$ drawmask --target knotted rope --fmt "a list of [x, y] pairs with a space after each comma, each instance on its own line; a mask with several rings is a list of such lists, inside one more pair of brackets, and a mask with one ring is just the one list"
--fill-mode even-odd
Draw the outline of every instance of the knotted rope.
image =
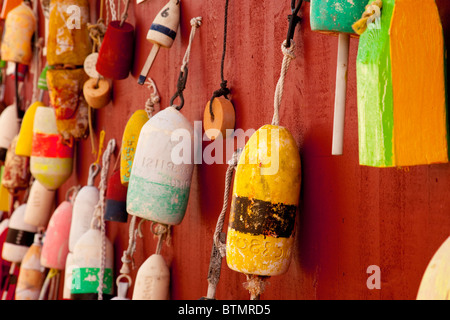
[[153, 116], [153, 114], [155, 111], [155, 106], [157, 106], [156, 110], [157, 109], [160, 109], [160, 99], [156, 86], [154, 82], [151, 78], [147, 78], [147, 85], [149, 89], [153, 89], [149, 99], [146, 101], [145, 106], [145, 110], [147, 114], [149, 119]]
[[359, 35], [363, 34], [366, 30], [369, 23], [373, 22], [376, 18], [380, 17], [381, 12], [379, 11], [382, 7], [382, 0], [376, 0], [369, 4], [365, 7], [365, 11], [362, 15], [361, 19], [360, 19], [352, 25], [353, 30]]
[[196, 29], [200, 27], [202, 23], [202, 17], [195, 17], [190, 20], [191, 28], [191, 32], [190, 34], [188, 46], [185, 53], [180, 70], [181, 70], [182, 73], [188, 65], [190, 56], [191, 46], [195, 35]]
[[286, 47], [286, 39], [281, 47], [284, 56], [283, 58], [280, 77], [277, 83], [275, 92], [274, 103], [274, 113], [272, 121], [272, 125], [279, 125], [279, 107], [281, 104], [283, 94], [285, 78], [287, 72], [290, 64], [292, 60], [296, 58], [294, 53], [295, 49], [295, 43], [292, 39], [290, 47]]

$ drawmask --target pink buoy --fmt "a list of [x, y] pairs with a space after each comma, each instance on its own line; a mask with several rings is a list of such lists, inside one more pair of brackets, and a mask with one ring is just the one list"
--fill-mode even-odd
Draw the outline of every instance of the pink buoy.
[[110, 79], [119, 80], [127, 78], [132, 66], [134, 51], [133, 53], [134, 43], [134, 27], [125, 21], [120, 27], [120, 21], [111, 21], [109, 24], [100, 48], [96, 66], [96, 70], [103, 76]]

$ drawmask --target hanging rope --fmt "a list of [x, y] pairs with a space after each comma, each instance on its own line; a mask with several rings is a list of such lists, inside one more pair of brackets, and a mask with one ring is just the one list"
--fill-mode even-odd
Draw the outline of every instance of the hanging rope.
[[274, 103], [274, 112], [272, 121], [272, 125], [279, 126], [279, 109], [281, 102], [283, 94], [285, 78], [287, 72], [290, 64], [293, 59], [295, 59], [295, 53], [294, 55], [295, 47], [295, 42], [291, 39], [291, 45], [287, 48], [286, 45], [287, 41], [285, 40], [282, 45], [281, 49], [284, 55], [282, 64], [280, 77], [277, 83], [275, 92]]
[[102, 250], [101, 265], [99, 273], [99, 285], [97, 289], [98, 293], [98, 300], [103, 300], [103, 282], [104, 272], [106, 261], [106, 246], [105, 223], [103, 217], [105, 206], [105, 193], [107, 185], [107, 176], [109, 169], [109, 163], [110, 157], [114, 150], [115, 146], [115, 140], [111, 139], [108, 143], [107, 147], [103, 155], [103, 166], [101, 172], [101, 177], [99, 187], [99, 200], [94, 210], [93, 224], [95, 220], [99, 223], [102, 237]]
[[164, 224], [153, 222], [152, 221], [151, 230], [154, 235], [158, 237], [158, 241], [156, 250], [156, 254], [160, 254], [162, 247], [162, 243], [165, 239], [168, 246], [170, 243], [170, 226]]
[[160, 98], [155, 84], [153, 80], [149, 77], [148, 76], [146, 83], [148, 88], [153, 90], [151, 94], [149, 99], [146, 101], [145, 106], [145, 110], [147, 114], [149, 119], [153, 116], [153, 114], [155, 111], [155, 105], [157, 110], [161, 109], [160, 108]]
[[[128, 11], [130, 0], [126, 0], [125, 8], [123, 13], [121, 17], [121, 21], [119, 26], [122, 27], [123, 23], [124, 23], [128, 16], [127, 11], [128, 13]], [[120, 2], [119, 3], [120, 5]], [[119, 8], [120, 10], [120, 7]]]
[[212, 108], [213, 100], [218, 97], [225, 96], [227, 99], [228, 95], [232, 92], [227, 87], [227, 82], [224, 78], [224, 63], [226, 51], [227, 34], [228, 14], [228, 6], [229, 0], [225, 1], [224, 25], [224, 31], [223, 48], [221, 62], [221, 67], [220, 71], [221, 79], [220, 89], [214, 91], [212, 96], [210, 100], [209, 110], [210, 112], [211, 119], [214, 120], [214, 114]]

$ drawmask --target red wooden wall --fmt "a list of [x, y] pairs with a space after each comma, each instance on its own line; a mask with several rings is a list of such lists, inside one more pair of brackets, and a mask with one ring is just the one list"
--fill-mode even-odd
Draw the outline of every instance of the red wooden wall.
[[[355, 64], [359, 39], [351, 38], [344, 148], [343, 156], [331, 156], [337, 37], [312, 32], [309, 25], [309, 2], [300, 10], [303, 17], [295, 32], [296, 56], [288, 71], [280, 114], [280, 123], [291, 131], [298, 144], [302, 162], [302, 188], [296, 224], [296, 239], [293, 257], [288, 273], [268, 279], [270, 283], [261, 299], [415, 299], [422, 275], [433, 254], [450, 233], [450, 164], [383, 169], [360, 166], [358, 162], [358, 137]], [[236, 111], [236, 129], [256, 129], [272, 120], [273, 98], [282, 60], [281, 43], [286, 37], [291, 1], [247, 0], [229, 0], [228, 37], [224, 71]], [[171, 50], [161, 49], [149, 75], [156, 83], [161, 99], [161, 107], [165, 109], [174, 93], [181, 64], [188, 43], [191, 18], [201, 16], [204, 24], [197, 31], [192, 47], [183, 113], [190, 121], [201, 121], [205, 105], [220, 83], [220, 61], [222, 53], [224, 1], [214, 0], [205, 1], [183, 0], [181, 6], [181, 22], [179, 32]], [[162, 253], [171, 269], [171, 299], [197, 299], [206, 295], [208, 267], [214, 230], [222, 205], [226, 164], [202, 164], [195, 167], [187, 213], [181, 224], [172, 228], [172, 245], [163, 247]], [[114, 137], [119, 147], [126, 121], [136, 109], [142, 109], [151, 91], [137, 84], [137, 78], [152, 45], [146, 39], [147, 30], [156, 14], [165, 4], [167, 0], [147, 0], [141, 4], [130, 3], [127, 21], [133, 24], [136, 30], [135, 60], [132, 74], [125, 80], [113, 82], [113, 103], [95, 112], [94, 126], [97, 144], [99, 131], [106, 130], [105, 144]], [[91, 152], [91, 141], [87, 139], [78, 143], [76, 171], [59, 191], [59, 202], [63, 200], [66, 190], [74, 184], [86, 185], [89, 165], [97, 159]], [[242, 285], [246, 277], [229, 269], [224, 260], [216, 298], [244, 300], [250, 296]], [[116, 277], [122, 264], [120, 260], [128, 244], [128, 224], [107, 222], [107, 235], [114, 245]], [[155, 252], [156, 240], [150, 231], [150, 222], [144, 222], [144, 238], [138, 238], [133, 276], [146, 258]], [[369, 290], [366, 285], [368, 265], [379, 265], [381, 272], [381, 289]], [[446, 39], [450, 41], [450, 2], [437, 0], [446, 34]], [[13, 103], [13, 80], [8, 80], [7, 104]], [[31, 81], [27, 79], [26, 97], [31, 97]], [[110, 161], [114, 164], [119, 148]]]

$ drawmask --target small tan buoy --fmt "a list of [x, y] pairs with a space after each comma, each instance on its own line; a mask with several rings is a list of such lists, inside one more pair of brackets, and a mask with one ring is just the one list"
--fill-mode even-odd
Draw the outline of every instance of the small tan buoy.
[[210, 105], [210, 101], [207, 102], [204, 112], [204, 117], [203, 122], [205, 133], [211, 140], [215, 140], [221, 132], [222, 137], [226, 138], [232, 134], [235, 124], [235, 112], [234, 107], [230, 100], [229, 100], [224, 97], [217, 97], [213, 99], [212, 110], [213, 115], [211, 115]]
[[99, 79], [91, 78], [85, 82], [83, 88], [83, 92], [85, 99], [89, 106], [95, 109], [101, 108], [105, 106], [110, 102], [111, 98], [111, 86], [109, 81], [105, 79]]
[[153, 254], [141, 265], [136, 276], [132, 300], [169, 300], [170, 271], [162, 255], [158, 254]]

